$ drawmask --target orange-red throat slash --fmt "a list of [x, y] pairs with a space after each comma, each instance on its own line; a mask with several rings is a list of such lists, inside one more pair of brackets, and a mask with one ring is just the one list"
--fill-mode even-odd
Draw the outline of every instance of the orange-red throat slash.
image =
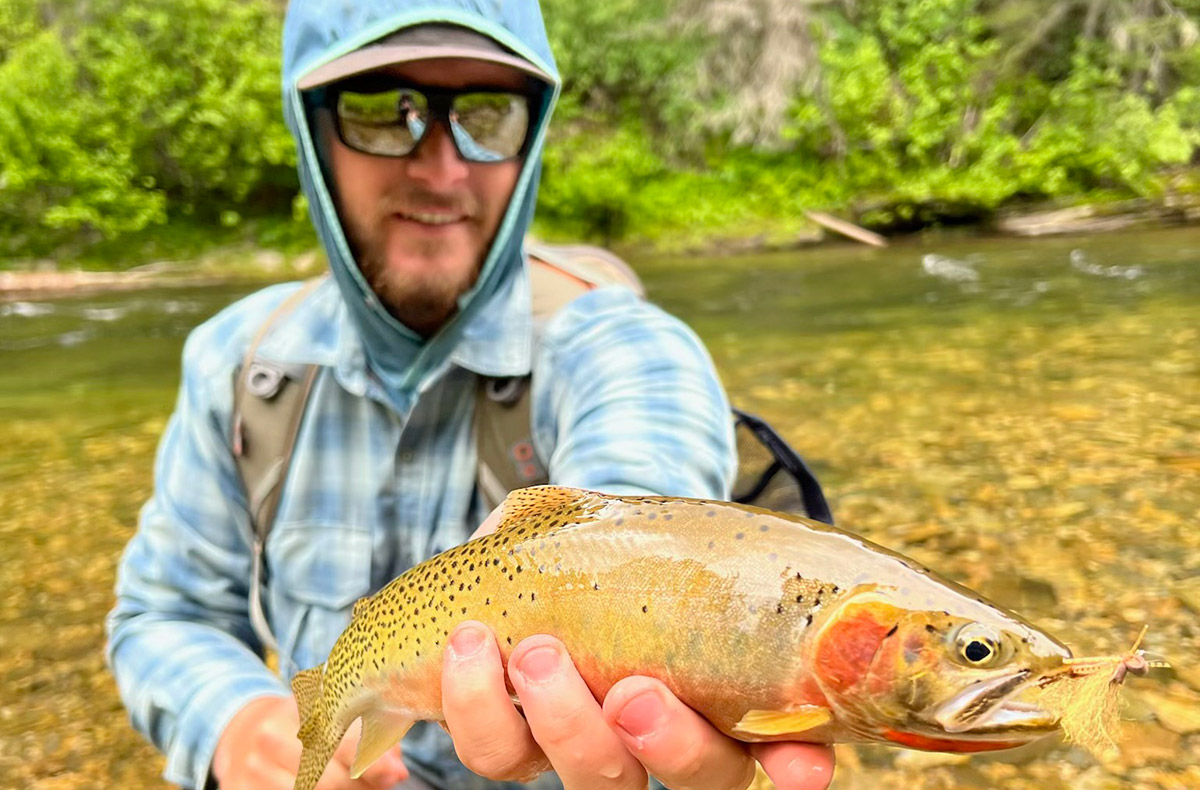
[[1000, 750], [1023, 745], [1023, 741], [1008, 742], [968, 740], [958, 740], [935, 738], [914, 733], [885, 729], [882, 734], [887, 740], [909, 748], [927, 751], [954, 752], [964, 753]]

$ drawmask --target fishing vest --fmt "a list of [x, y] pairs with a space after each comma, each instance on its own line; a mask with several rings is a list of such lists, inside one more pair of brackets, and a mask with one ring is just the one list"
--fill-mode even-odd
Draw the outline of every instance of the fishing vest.
[[[266, 647], [277, 649], [261, 605], [265, 544], [275, 519], [306, 405], [320, 365], [283, 365], [260, 358], [257, 351], [273, 326], [297, 307], [325, 278], [314, 278], [280, 304], [259, 327], [235, 373], [232, 430], [234, 459], [247, 499], [254, 534], [250, 605], [251, 625]], [[549, 483], [548, 472], [533, 446], [529, 375], [503, 378], [479, 377], [473, 428], [477, 447], [477, 490], [490, 510], [499, 504], [512, 489]], [[734, 408], [731, 413], [737, 442], [738, 469], [730, 500], [834, 523], [819, 483], [802, 459], [764, 420]], [[585, 245], [568, 246], [527, 243], [535, 339], [546, 322], [573, 300], [591, 289], [608, 286], [627, 287], [644, 298], [644, 287], [634, 271], [624, 261], [602, 249]]]

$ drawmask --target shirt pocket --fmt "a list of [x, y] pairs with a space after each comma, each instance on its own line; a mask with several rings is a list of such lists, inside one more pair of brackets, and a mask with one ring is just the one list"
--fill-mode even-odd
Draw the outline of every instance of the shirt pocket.
[[354, 602], [370, 592], [371, 540], [369, 529], [354, 526], [314, 522], [300, 522], [277, 526], [268, 538], [266, 550], [269, 578], [270, 621], [280, 648], [281, 668], [287, 675], [323, 662], [350, 619]]

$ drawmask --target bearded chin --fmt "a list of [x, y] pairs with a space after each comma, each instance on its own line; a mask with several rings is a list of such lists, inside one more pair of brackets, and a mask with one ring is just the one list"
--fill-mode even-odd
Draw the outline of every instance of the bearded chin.
[[[457, 310], [457, 299], [473, 285], [473, 280], [465, 282], [444, 275], [440, 276], [436, 268], [416, 274], [406, 271], [389, 268], [384, 250], [372, 245], [358, 253], [359, 267], [372, 290], [391, 315], [409, 327], [428, 337]], [[422, 241], [417, 247], [408, 251], [415, 257], [433, 260], [445, 252], [445, 244], [436, 240]], [[479, 272], [477, 262], [474, 272]]]

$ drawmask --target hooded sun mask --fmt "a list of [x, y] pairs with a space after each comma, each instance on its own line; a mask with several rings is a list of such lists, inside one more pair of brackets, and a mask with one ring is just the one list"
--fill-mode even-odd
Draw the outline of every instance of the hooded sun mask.
[[[528, 372], [530, 361], [529, 283], [524, 267], [523, 240], [533, 217], [546, 126], [560, 86], [537, 0], [452, 0], [422, 3], [411, 0], [355, 0], [343, 3], [295, 0], [288, 7], [283, 40], [283, 103], [286, 120], [296, 142], [301, 185], [313, 221], [363, 355], [386, 398], [403, 411], [452, 360], [485, 375], [511, 375]], [[458, 310], [437, 333], [425, 340], [391, 315], [368, 285], [355, 260], [338, 215], [317, 129], [317, 110], [324, 101], [324, 83], [404, 59], [474, 56], [519, 68], [546, 84], [531, 108], [530, 142], [512, 196], [473, 287], [458, 299]], [[454, 36], [455, 29], [471, 31], [494, 42], [472, 53], [454, 45], [478, 36]], [[404, 53], [387, 43], [399, 30], [422, 33], [421, 38], [410, 38]]]

